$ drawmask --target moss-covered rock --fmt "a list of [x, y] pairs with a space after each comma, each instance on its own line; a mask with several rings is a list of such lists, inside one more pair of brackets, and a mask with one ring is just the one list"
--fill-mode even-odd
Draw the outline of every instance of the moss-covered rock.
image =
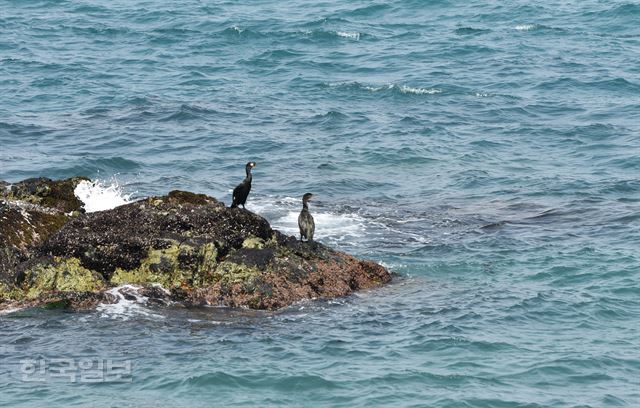
[[23, 288], [26, 293], [26, 298], [30, 299], [34, 299], [46, 293], [53, 292], [95, 292], [105, 288], [105, 282], [101, 275], [82, 266], [80, 262], [77, 258], [66, 258], [54, 257], [50, 263], [41, 264], [37, 264], [31, 267], [26, 271], [23, 283]]
[[[276, 309], [303, 299], [343, 296], [360, 289], [374, 287], [390, 280], [389, 271], [374, 263], [357, 259], [316, 242], [304, 243], [273, 230], [264, 218], [243, 209], [226, 207], [213, 197], [181, 191], [173, 191], [166, 196], [149, 198], [106, 211], [70, 216], [61, 210], [74, 208], [71, 199], [61, 201], [51, 207], [43, 207], [42, 203], [52, 203], [44, 198], [62, 198], [74, 182], [67, 183], [65, 187], [55, 188], [45, 179], [36, 179], [42, 182], [30, 181], [11, 191], [12, 197], [32, 197], [16, 208], [16, 201], [2, 213], [7, 216], [4, 225], [17, 229], [4, 235], [0, 248], [0, 264], [12, 271], [5, 280], [0, 272], [0, 299], [17, 300], [21, 295], [33, 304], [47, 301], [72, 306], [77, 302], [85, 306], [108, 296], [107, 289], [124, 284], [140, 284], [139, 292], [160, 301], [165, 299], [193, 305], [210, 304], [263, 309]], [[38, 206], [39, 214], [31, 214], [25, 206]]]
[[213, 274], [213, 281], [217, 283], [228, 284], [243, 284], [247, 283], [261, 275], [261, 271], [255, 267], [244, 264], [240, 264], [233, 262], [225, 261], [220, 263]]
[[14, 285], [8, 283], [0, 282], [0, 304], [5, 302], [16, 301], [20, 301], [25, 299], [25, 293]]
[[244, 248], [255, 248], [260, 249], [264, 248], [266, 244], [264, 240], [260, 238], [251, 236], [243, 241], [242, 246]]
[[127, 270], [117, 267], [109, 282], [114, 285], [129, 284], [150, 284], [157, 283], [167, 288], [179, 286], [197, 286], [205, 284], [216, 266], [217, 251], [214, 244], [204, 244], [199, 248], [175, 243], [168, 247], [159, 249], [150, 248], [146, 256], [137, 268]]

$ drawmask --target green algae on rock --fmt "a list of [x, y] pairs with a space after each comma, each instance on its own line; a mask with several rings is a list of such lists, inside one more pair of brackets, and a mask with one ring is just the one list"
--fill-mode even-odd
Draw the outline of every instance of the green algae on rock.
[[208, 272], [216, 267], [217, 250], [213, 244], [204, 244], [197, 249], [192, 246], [176, 242], [169, 247], [160, 249], [150, 248], [146, 256], [137, 268], [127, 270], [117, 267], [109, 282], [115, 285], [126, 284], [151, 284], [156, 283], [168, 288], [185, 285], [196, 286], [206, 284]]
[[25, 273], [22, 285], [25, 290], [27, 299], [35, 299], [44, 293], [55, 292], [96, 292], [105, 288], [105, 282], [101, 275], [82, 266], [77, 258], [66, 258], [54, 257], [52, 261], [42, 264], [37, 264], [28, 269]]

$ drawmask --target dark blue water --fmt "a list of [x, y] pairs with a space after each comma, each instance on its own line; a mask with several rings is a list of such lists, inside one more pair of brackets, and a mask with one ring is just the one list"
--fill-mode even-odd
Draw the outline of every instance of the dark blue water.
[[[2, 0], [0, 12], [0, 179], [15, 181], [33, 176], [62, 177], [85, 175], [137, 197], [183, 189], [210, 194], [230, 203], [230, 190], [242, 179], [244, 162], [258, 161], [248, 208], [267, 217], [273, 225], [293, 234], [300, 195], [310, 190], [320, 197], [313, 207], [319, 240], [354, 254], [383, 262], [399, 275], [392, 285], [335, 301], [308, 301], [276, 313], [125, 305], [84, 313], [22, 311], [0, 317], [0, 405], [14, 407], [51, 405], [87, 407], [229, 406], [640, 407], [640, 3], [619, 1], [509, 2], [400, 1], [378, 2], [215, 2]], [[131, 369], [123, 381], [84, 382], [50, 376], [60, 358], [131, 362]], [[41, 383], [25, 373], [25, 359], [42, 359], [49, 365]]]

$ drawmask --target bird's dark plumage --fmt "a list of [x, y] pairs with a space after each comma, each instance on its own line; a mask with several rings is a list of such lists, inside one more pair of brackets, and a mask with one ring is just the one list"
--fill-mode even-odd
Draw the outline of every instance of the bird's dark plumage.
[[231, 208], [235, 208], [241, 205], [245, 209], [245, 204], [248, 196], [251, 189], [252, 176], [251, 169], [256, 166], [256, 162], [248, 162], [245, 167], [246, 173], [246, 177], [239, 185], [234, 188], [233, 192]]
[[314, 195], [310, 193], [305, 193], [302, 199], [303, 204], [303, 208], [300, 213], [298, 218], [298, 222], [301, 238], [301, 242], [305, 237], [307, 241], [313, 241], [313, 237], [315, 229], [315, 225], [314, 220], [308, 209], [308, 202]]

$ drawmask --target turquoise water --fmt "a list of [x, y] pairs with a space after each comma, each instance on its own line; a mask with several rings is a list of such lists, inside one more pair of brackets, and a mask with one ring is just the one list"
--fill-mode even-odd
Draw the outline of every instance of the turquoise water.
[[[622, 1], [510, 2], [399, 1], [377, 2], [215, 2], [2, 0], [0, 8], [0, 179], [15, 181], [36, 176], [56, 178], [83, 175], [120, 187], [120, 194], [138, 197], [181, 189], [206, 193], [230, 202], [230, 191], [242, 178], [246, 161], [256, 160], [253, 189], [247, 207], [292, 234], [301, 195], [308, 190], [319, 195], [311, 210], [316, 218], [318, 239], [348, 252], [384, 263], [398, 275], [391, 285], [343, 299], [304, 302], [273, 314], [220, 308], [190, 310], [132, 303], [85, 313], [26, 311], [0, 316], [0, 407], [60, 406], [97, 407], [219, 406], [640, 407], [640, 4]], [[51, 367], [41, 383], [24, 374], [24, 359], [37, 359], [54, 366], [58, 358], [108, 360], [132, 364], [123, 380], [91, 383], [51, 377]]]

